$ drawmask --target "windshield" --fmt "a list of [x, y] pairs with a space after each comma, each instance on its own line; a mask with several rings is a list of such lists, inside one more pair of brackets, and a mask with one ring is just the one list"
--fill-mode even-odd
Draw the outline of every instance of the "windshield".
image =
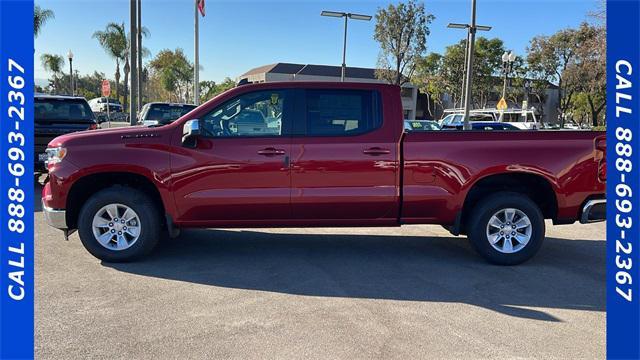
[[160, 123], [168, 123], [173, 121], [179, 118], [197, 107], [194, 105], [184, 105], [162, 104], [151, 104], [145, 115], [144, 120], [152, 120], [157, 121]]
[[462, 122], [463, 115], [457, 114], [450, 114], [443, 119], [442, 124], [444, 126]]
[[36, 98], [34, 108], [34, 116], [36, 120], [65, 120], [69, 121], [84, 120], [93, 120], [94, 118], [93, 114], [89, 106], [85, 100], [81, 99], [40, 99]]

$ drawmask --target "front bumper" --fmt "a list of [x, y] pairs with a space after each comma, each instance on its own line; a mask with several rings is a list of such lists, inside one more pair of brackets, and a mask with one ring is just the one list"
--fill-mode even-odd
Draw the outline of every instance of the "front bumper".
[[65, 230], [67, 229], [66, 216], [66, 210], [59, 210], [46, 207], [45, 203], [43, 198], [42, 203], [42, 210], [44, 214], [45, 219], [48, 225], [58, 229]]
[[598, 222], [606, 220], [606, 199], [595, 199], [587, 201], [583, 207], [582, 211], [582, 215], [580, 221], [583, 224]]

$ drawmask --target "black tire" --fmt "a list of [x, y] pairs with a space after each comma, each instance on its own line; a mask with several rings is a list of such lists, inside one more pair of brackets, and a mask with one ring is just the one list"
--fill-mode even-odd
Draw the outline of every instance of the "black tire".
[[[545, 234], [545, 226], [544, 217], [538, 206], [528, 197], [519, 193], [507, 192], [500, 192], [486, 197], [479, 202], [471, 212], [467, 222], [467, 230], [468, 236], [475, 250], [490, 263], [501, 265], [516, 265], [525, 262], [538, 252], [543, 242]], [[515, 252], [511, 253], [502, 252], [495, 248], [490, 242], [487, 229], [492, 216], [504, 209], [517, 209], [526, 215], [530, 221], [531, 229], [529, 241], [525, 245]], [[501, 236], [502, 240], [496, 243], [499, 248], [501, 241], [504, 247], [505, 236]], [[516, 241], [509, 241], [514, 244], [521, 244]]]
[[[164, 234], [160, 210], [151, 198], [143, 192], [126, 186], [114, 186], [95, 193], [86, 201], [81, 210], [78, 220], [78, 233], [84, 247], [95, 257], [106, 262], [126, 262], [138, 259], [150, 253]], [[132, 209], [138, 215], [140, 222], [140, 232], [138, 238], [130, 247], [123, 250], [112, 250], [100, 244], [94, 235], [92, 223], [97, 212], [105, 206], [113, 203], [122, 204]]]

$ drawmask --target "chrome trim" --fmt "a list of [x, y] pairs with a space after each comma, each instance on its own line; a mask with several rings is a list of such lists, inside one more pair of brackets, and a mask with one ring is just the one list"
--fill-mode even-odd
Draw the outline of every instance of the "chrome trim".
[[64, 230], [67, 229], [66, 218], [66, 210], [59, 210], [50, 208], [45, 205], [44, 199], [42, 199], [42, 210], [44, 214], [45, 219], [48, 225], [58, 229]]
[[582, 215], [580, 221], [583, 224], [585, 224], [603, 221], [606, 219], [601, 219], [589, 220], [589, 216], [594, 206], [602, 204], [606, 204], [606, 199], [597, 199], [593, 200], [589, 200], [584, 206], [582, 210]]

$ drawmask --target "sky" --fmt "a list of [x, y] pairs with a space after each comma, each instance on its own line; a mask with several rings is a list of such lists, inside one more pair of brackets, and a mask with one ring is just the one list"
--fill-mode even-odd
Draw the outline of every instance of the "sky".
[[[341, 65], [344, 24], [341, 19], [319, 16], [322, 9], [374, 15], [378, 8], [387, 6], [391, 1], [288, 0], [284, 1], [252, 0], [206, 0], [206, 16], [200, 19], [200, 80], [222, 81], [226, 77], [235, 78], [254, 67], [280, 62]], [[112, 78], [115, 71], [115, 61], [109, 57], [92, 36], [96, 30], [102, 30], [108, 22], [124, 22], [129, 29], [129, 0], [36, 0], [36, 4], [53, 11], [56, 17], [46, 23], [35, 43], [35, 81], [48, 78], [39, 59], [42, 53], [60, 54], [66, 59], [69, 49], [74, 53], [73, 66], [83, 75], [97, 70]], [[537, 35], [549, 35], [564, 28], [577, 26], [588, 19], [588, 13], [597, 8], [597, 0], [477, 0], [477, 21], [479, 25], [488, 25], [494, 27], [489, 33], [478, 33], [482, 36], [502, 38], [507, 48], [522, 56], [531, 38]], [[163, 49], [182, 48], [193, 61], [193, 42], [194, 0], [142, 0], [142, 23], [151, 33], [143, 42], [153, 56]], [[427, 39], [427, 51], [443, 52], [446, 47], [466, 37], [466, 31], [446, 28], [449, 22], [469, 23], [471, 0], [424, 0], [426, 11], [436, 17], [430, 27], [431, 33]], [[380, 48], [373, 38], [375, 21], [350, 21], [348, 28], [347, 66], [375, 67]]]

